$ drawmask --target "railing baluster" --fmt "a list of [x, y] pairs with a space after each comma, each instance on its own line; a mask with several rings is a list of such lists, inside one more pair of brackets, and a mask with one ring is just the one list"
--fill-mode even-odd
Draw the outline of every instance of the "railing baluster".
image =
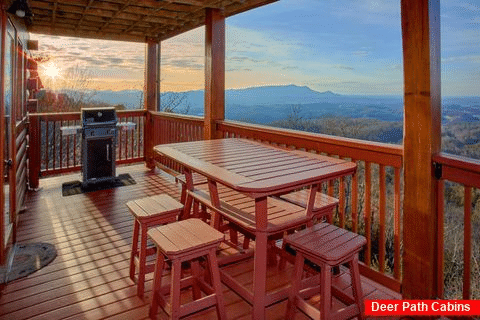
[[379, 269], [382, 274], [385, 270], [386, 241], [385, 236], [386, 238], [386, 231], [385, 227], [386, 223], [386, 181], [385, 166], [380, 164], [379, 169], [379, 183], [380, 187], [379, 202], [379, 241], [378, 239], [379, 245]]
[[346, 178], [342, 177], [339, 180], [339, 216], [340, 226], [341, 228], [345, 228], [345, 210], [346, 206], [345, 191], [345, 179]]
[[[59, 161], [60, 162], [59, 164], [61, 169], [63, 166], [63, 145], [64, 141], [62, 134], [61, 136], [61, 132], [59, 132], [60, 147], [59, 154], [60, 152]], [[60, 127], [64, 126], [63, 125], [63, 120], [60, 120]]]
[[49, 139], [49, 125], [48, 121], [45, 121], [46, 133], [45, 153], [45, 168], [47, 172], [49, 169]]
[[438, 258], [437, 265], [437, 294], [439, 298], [443, 298], [444, 292], [444, 190], [445, 188], [443, 179], [437, 179], [437, 188], [438, 192], [437, 201], [437, 245], [437, 254]]
[[[352, 209], [352, 228], [353, 232], [357, 233], [358, 231], [358, 174], [359, 176], [358, 171], [357, 173], [353, 175], [351, 182], [352, 187], [351, 191], [352, 199], [351, 203]], [[359, 162], [354, 159], [351, 161], [356, 163], [358, 168], [358, 163]]]
[[401, 174], [401, 169], [396, 167], [394, 171], [395, 176], [394, 177], [395, 191], [394, 194], [394, 277], [400, 281], [401, 275], [401, 265], [400, 261], [401, 257], [400, 253], [401, 235], [401, 218], [400, 214], [401, 202], [401, 196], [400, 198], [401, 192], [400, 190], [401, 186], [400, 182]]
[[[66, 157], [66, 163], [67, 163], [66, 167], [69, 168], [70, 166], [70, 135], [68, 135], [65, 137], [67, 150]], [[72, 121], [67, 121], [67, 126], [69, 126], [71, 122]]]
[[[135, 157], [134, 150], [134, 132], [136, 131], [132, 130], [130, 136], [131, 146], [130, 151], [131, 149], [131, 156], [132, 158]], [[136, 123], [136, 117], [132, 117], [131, 119], [132, 123]], [[136, 124], [135, 129], [136, 127], [138, 131], [138, 128]]]
[[55, 170], [56, 168], [57, 149], [56, 129], [56, 125], [57, 121], [52, 121], [53, 129], [52, 127], [53, 145], [53, 155], [52, 153], [53, 158], [52, 161], [53, 159], [52, 169]]
[[471, 194], [472, 188], [469, 186], [465, 186], [464, 189], [464, 270], [463, 293], [463, 300], [470, 300], [470, 291], [471, 257], [472, 250], [471, 245], [471, 206], [472, 208]]
[[365, 203], [364, 207], [365, 235], [367, 242], [367, 246], [365, 254], [365, 262], [367, 266], [371, 266], [371, 249], [372, 245], [371, 240], [371, 185], [371, 162], [365, 162]]
[[[138, 119], [138, 125], [136, 125], [140, 128], [137, 131], [137, 138], [138, 142], [137, 149], [137, 154], [140, 158], [141, 150], [143, 150], [143, 141], [141, 138], [141, 132], [143, 132], [144, 128], [144, 122], [140, 119]], [[156, 130], [155, 130], [154, 132], [160, 132]], [[142, 141], [142, 146], [141, 143], [141, 139]]]
[[[76, 132], [73, 136], [73, 166], [76, 166], [77, 152], [77, 134]], [[74, 125], [76, 122], [77, 121], [73, 121]]]

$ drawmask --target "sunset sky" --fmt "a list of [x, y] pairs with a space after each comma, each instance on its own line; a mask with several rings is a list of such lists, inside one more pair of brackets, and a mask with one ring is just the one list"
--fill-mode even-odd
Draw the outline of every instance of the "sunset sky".
[[[266, 85], [284, 85], [289, 84], [304, 85], [318, 91], [331, 91], [342, 94], [401, 95], [403, 88], [400, 1], [380, 0], [376, 1], [358, 0], [323, 1], [307, 0], [283, 0], [260, 8], [226, 19], [226, 88], [241, 88]], [[79, 70], [90, 79], [88, 87], [99, 90], [143, 89], [145, 44], [41, 36], [31, 35], [40, 42], [40, 53], [51, 57], [49, 63], [58, 69], [58, 76], [53, 78], [44, 75], [45, 82], [58, 90], [65, 85], [61, 80], [70, 77], [72, 68]], [[441, 1], [442, 91], [443, 95], [461, 95], [480, 96], [480, 2], [476, 0]], [[162, 64], [161, 73], [162, 91], [180, 91], [204, 89], [204, 27], [161, 43]]]

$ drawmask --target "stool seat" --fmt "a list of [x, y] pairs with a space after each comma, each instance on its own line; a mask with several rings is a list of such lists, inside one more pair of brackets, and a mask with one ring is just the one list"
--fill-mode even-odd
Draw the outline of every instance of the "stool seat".
[[[350, 318], [358, 316], [359, 320], [363, 318], [363, 308], [362, 293], [358, 261], [358, 253], [366, 243], [365, 237], [327, 223], [321, 223], [287, 236], [285, 240], [296, 252], [294, 278], [287, 308], [286, 319], [293, 319], [296, 307], [312, 318], [325, 320], [330, 319]], [[345, 263], [349, 266], [352, 284], [353, 298], [332, 284], [332, 267], [338, 266]], [[315, 281], [308, 281], [308, 288], [302, 288], [302, 277], [305, 258], [320, 266], [320, 284], [316, 285]], [[331, 311], [332, 295], [336, 295], [349, 306], [335, 312]], [[307, 303], [306, 299], [316, 292], [320, 293], [320, 311]]]
[[[151, 255], [155, 253], [155, 248], [147, 249], [147, 233], [148, 229], [154, 226], [175, 222], [183, 210], [182, 204], [166, 194], [160, 194], [130, 201], [126, 204], [135, 219], [132, 240], [132, 247], [130, 261], [130, 267], [129, 271], [131, 279], [135, 282], [135, 269], [138, 268], [137, 293], [139, 297], [143, 296], [144, 290], [145, 274], [154, 270], [154, 264], [147, 265], [146, 260], [147, 255]], [[140, 235], [140, 250], [138, 250], [138, 243]]]
[[327, 223], [321, 223], [295, 233], [287, 237], [286, 242], [293, 246], [296, 250], [301, 251], [306, 255], [314, 257], [332, 265], [340, 264], [347, 257], [360, 251], [366, 243], [365, 237]]
[[217, 247], [224, 239], [224, 234], [213, 228], [199, 219], [188, 219], [179, 222], [153, 228], [148, 231], [148, 235], [157, 246], [158, 249], [165, 255], [172, 258], [176, 256], [189, 254], [192, 251], [200, 249], [208, 249], [211, 247]]
[[[164, 310], [170, 305], [171, 319], [177, 319], [215, 305], [217, 309], [218, 319], [226, 319], [226, 315], [216, 253], [217, 246], [224, 240], [224, 234], [211, 227], [199, 219], [189, 219], [153, 228], [148, 231], [148, 235], [158, 248], [154, 275], [153, 296], [150, 311], [150, 317], [155, 318], [159, 304]], [[172, 266], [170, 288], [161, 286], [163, 271], [166, 259], [170, 259]], [[193, 301], [182, 305], [180, 294], [181, 289], [190, 285], [193, 289]], [[210, 273], [211, 285], [205, 281], [200, 270], [199, 258], [207, 256], [207, 269]], [[183, 261], [191, 261], [192, 277], [181, 279]], [[166, 293], [170, 292], [170, 304], [165, 298]], [[202, 297], [200, 290], [204, 291], [207, 296]]]
[[127, 206], [136, 219], [143, 220], [147, 220], [151, 218], [155, 219], [154, 218], [171, 214], [176, 216], [179, 211], [183, 210], [183, 205], [168, 195], [166, 194], [161, 194], [134, 200], [127, 202]]

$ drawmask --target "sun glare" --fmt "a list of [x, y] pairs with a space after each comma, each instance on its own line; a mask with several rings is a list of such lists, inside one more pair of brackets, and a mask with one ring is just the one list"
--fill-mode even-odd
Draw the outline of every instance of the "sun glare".
[[56, 65], [55, 63], [51, 62], [49, 62], [49, 63], [43, 66], [45, 75], [53, 79], [57, 78], [60, 74], [60, 70]]

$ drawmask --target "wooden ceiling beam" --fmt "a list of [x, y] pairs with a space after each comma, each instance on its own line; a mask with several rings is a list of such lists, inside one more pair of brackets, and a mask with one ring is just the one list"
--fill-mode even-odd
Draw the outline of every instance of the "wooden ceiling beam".
[[131, 2], [132, 4], [133, 0], [128, 0], [120, 9], [113, 14], [109, 21], [108, 21], [101, 27], [99, 31], [101, 32], [103, 28], [108, 27], [108, 25], [112, 22], [115, 17], [121, 13], [123, 13], [124, 9], [131, 5]]
[[58, 1], [55, 1], [53, 6], [52, 19], [52, 25], [55, 25], [56, 13], [58, 5]]
[[82, 16], [79, 20], [76, 25], [77, 27], [78, 28], [82, 23], [84, 19], [85, 15], [85, 13], [90, 7], [94, 1], [95, 0], [89, 0], [88, 4], [86, 6], [83, 11]]
[[[69, 6], [59, 5], [57, 11], [57, 16], [71, 14], [79, 14], [77, 25], [83, 21], [86, 17], [91, 16], [110, 19], [116, 16], [114, 12], [112, 11], [100, 9], [96, 9], [92, 6], [86, 7], [83, 9], [77, 6]], [[115, 18], [132, 21], [137, 21], [141, 16], [145, 16], [145, 21], [152, 23], [170, 24], [177, 25], [178, 18], [180, 15], [176, 14], [171, 19], [164, 13], [156, 13], [154, 16], [151, 11], [147, 14], [143, 13], [139, 10], [131, 11], [119, 12]], [[36, 14], [40, 12], [44, 15], [49, 15], [51, 12], [49, 5], [45, 4], [41, 6], [37, 6]]]
[[123, 41], [136, 42], [145, 43], [145, 38], [144, 34], [136, 35], [121, 33], [99, 33], [95, 30], [90, 30], [68, 29], [66, 25], [60, 25], [57, 27], [53, 28], [49, 25], [36, 25], [32, 27], [31, 32], [36, 33], [50, 35], [58, 35], [74, 37], [96, 39], [104, 40]]
[[[34, 14], [31, 25], [28, 29], [33, 32], [38, 32], [50, 29], [47, 35], [58, 31], [57, 35], [65, 35], [84, 36], [96, 38], [115, 39], [122, 35], [134, 41], [144, 41], [149, 37], [161, 41], [203, 25], [205, 21], [205, 11], [210, 8], [224, 11], [226, 17], [272, 2], [277, 0], [144, 0], [140, 1], [134, 0], [28, 0]], [[69, 24], [68, 29], [63, 32], [61, 26]], [[97, 28], [96, 34], [92, 29]]]

